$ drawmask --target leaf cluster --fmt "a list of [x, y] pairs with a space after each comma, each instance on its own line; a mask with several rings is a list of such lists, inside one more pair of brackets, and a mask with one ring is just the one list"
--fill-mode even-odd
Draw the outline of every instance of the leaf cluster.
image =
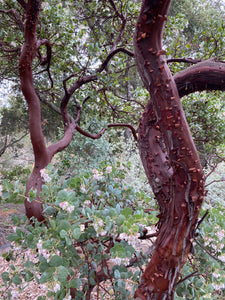
[[[39, 283], [48, 283], [48, 296], [57, 299], [62, 299], [68, 295], [70, 289], [74, 289], [74, 299], [82, 299], [86, 293], [91, 293], [92, 289], [98, 286], [103, 297], [106, 292], [100, 288], [101, 282], [110, 279], [110, 286], [107, 292], [117, 299], [132, 298], [133, 291], [129, 289], [126, 283], [127, 278], [135, 287], [141, 274], [139, 268], [147, 258], [141, 247], [138, 251], [134, 249], [138, 236], [142, 235], [143, 228], [156, 222], [156, 212], [149, 214], [143, 211], [141, 203], [151, 201], [145, 195], [134, 192], [133, 188], [123, 184], [124, 171], [117, 166], [113, 166], [103, 162], [100, 167], [77, 177], [72, 177], [59, 184], [59, 178], [57, 172], [51, 174], [52, 180], [44, 185], [41, 196], [44, 201], [44, 213], [46, 217], [47, 226], [40, 224], [34, 220], [34, 226], [25, 223], [16, 216], [12, 218], [15, 226], [25, 225], [26, 231], [22, 230], [18, 226], [14, 234], [9, 235], [8, 240], [16, 244], [22, 252], [28, 248], [34, 256], [38, 248], [38, 253], [35, 264], [31, 255], [25, 253], [23, 267], [19, 271], [13, 268], [10, 272], [3, 272], [2, 277], [6, 286], [13, 284], [22, 288], [24, 279], [26, 283], [34, 279]], [[11, 259], [12, 251], [5, 258]], [[61, 287], [57, 291], [53, 288], [57, 285]], [[33, 197], [31, 192], [29, 196], [31, 202]]]

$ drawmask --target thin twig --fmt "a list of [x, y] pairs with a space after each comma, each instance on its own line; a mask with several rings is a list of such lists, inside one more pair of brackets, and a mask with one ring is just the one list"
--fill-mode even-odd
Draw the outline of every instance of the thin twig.
[[208, 250], [203, 246], [195, 239], [195, 241], [208, 255], [218, 262], [222, 262], [211, 253], [210, 252], [209, 250]]
[[[199, 271], [194, 271], [194, 272], [190, 274], [184, 278], [179, 280], [175, 285], [176, 286], [183, 282], [189, 278], [194, 276], [198, 276], [201, 275], [197, 272]], [[197, 273], [199, 274], [196, 274]]]
[[[39, 60], [41, 65], [47, 65], [46, 69], [43, 70], [42, 72], [43, 72], [47, 71], [51, 84], [51, 88], [53, 88], [53, 80], [51, 76], [50, 69], [51, 60], [52, 56], [52, 48], [50, 43], [49, 40], [45, 39], [42, 39], [37, 41], [37, 45], [36, 46]], [[43, 44], [46, 48], [46, 55], [44, 57], [42, 56], [40, 51], [39, 50], [42, 45], [43, 47]]]
[[197, 230], [200, 226], [200, 225], [209, 213], [209, 210], [207, 210], [203, 216], [198, 222], [196, 228]]
[[[225, 161], [225, 158], [223, 157], [221, 157], [217, 154], [215, 155], [210, 156], [208, 162], [207, 162], [208, 164], [211, 168], [210, 172], [205, 176], [205, 180], [212, 174], [221, 162]], [[214, 157], [215, 159], [215, 157], [219, 159], [219, 160], [216, 164], [212, 165], [211, 161]]]
[[221, 179], [219, 180], [214, 180], [205, 185], [205, 187], [206, 187], [216, 182], [224, 182], [225, 180], [225, 179]]
[[172, 59], [167, 59], [167, 63], [177, 62], [181, 62], [188, 63], [196, 64], [202, 61], [200, 59], [184, 58], [170, 58]]
[[12, 16], [16, 23], [19, 27], [22, 32], [24, 31], [24, 26], [22, 21], [19, 15], [16, 11], [16, 10], [12, 8], [8, 10], [0, 9], [0, 13], [12, 15]]

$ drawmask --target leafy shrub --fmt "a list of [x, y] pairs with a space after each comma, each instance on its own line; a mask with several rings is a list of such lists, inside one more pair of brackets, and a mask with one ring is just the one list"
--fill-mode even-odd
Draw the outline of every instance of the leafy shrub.
[[[60, 187], [57, 171], [54, 175], [42, 174], [46, 181], [42, 191], [41, 196], [44, 201], [44, 211], [46, 218], [46, 225], [34, 221], [34, 226], [27, 224], [24, 231], [17, 227], [14, 233], [7, 238], [17, 246], [21, 252], [30, 249], [24, 260], [23, 268], [19, 271], [5, 272], [1, 274], [6, 286], [13, 284], [19, 286], [35, 278], [39, 283], [47, 283], [49, 290], [47, 296], [56, 299], [65, 299], [73, 288], [73, 299], [84, 299], [96, 285], [103, 297], [105, 291], [100, 289], [101, 282], [109, 279], [110, 285], [107, 289], [114, 299], [132, 299], [133, 291], [126, 283], [129, 279], [134, 289], [137, 284], [141, 274], [141, 266], [147, 262], [147, 257], [140, 248], [137, 252], [135, 248], [138, 238], [142, 233], [143, 228], [156, 222], [156, 210], [150, 214], [146, 213], [143, 208], [152, 200], [141, 193], [136, 193], [132, 187], [123, 184], [124, 170], [117, 167], [102, 163], [100, 167], [77, 177], [73, 177], [65, 180]], [[25, 225], [24, 221], [15, 216], [13, 220], [15, 226]], [[35, 192], [30, 192], [30, 201], [35, 197]], [[15, 256], [11, 251], [10, 255]]]
[[185, 110], [186, 117], [188, 122], [202, 163], [204, 167], [206, 167], [210, 156], [223, 152], [224, 143], [225, 139], [225, 122], [224, 113], [225, 115], [224, 106], [224, 94], [219, 92], [211, 93], [201, 92], [203, 93], [195, 93], [183, 98], [182, 104]]
[[[125, 169], [129, 171], [129, 167], [118, 163], [114, 165], [103, 162], [97, 168], [67, 179], [60, 183], [61, 178], [57, 171], [51, 166], [41, 173], [45, 182], [41, 196], [44, 202], [44, 212], [46, 216], [46, 224], [40, 224], [34, 220], [34, 227], [28, 223], [25, 216], [20, 220], [18, 216], [13, 216], [13, 222], [16, 227], [15, 232], [8, 237], [14, 247], [10, 252], [4, 254], [5, 258], [11, 261], [11, 271], [2, 273], [5, 289], [4, 299], [10, 299], [10, 294], [14, 286], [22, 288], [34, 279], [39, 283], [46, 283], [48, 290], [47, 297], [54, 299], [69, 299], [70, 288], [73, 290], [73, 299], [86, 299], [88, 293], [98, 291], [99, 297], [113, 299], [133, 299], [133, 294], [142, 273], [142, 267], [147, 264], [151, 251], [151, 244], [148, 244], [148, 252], [142, 250], [141, 242], [138, 238], [143, 235], [143, 229], [157, 222], [157, 210], [150, 210], [150, 214], [147, 213], [149, 206], [153, 207], [153, 200], [144, 193], [137, 192], [130, 186], [124, 184], [124, 179], [127, 175]], [[225, 269], [224, 265], [225, 255], [224, 239], [225, 233], [224, 204], [220, 201], [211, 205], [211, 199], [207, 197], [201, 212], [201, 217], [206, 216], [199, 225], [193, 245], [193, 251], [183, 269], [179, 279], [174, 299], [196, 299], [202, 300], [209, 299], [217, 300], [225, 298]], [[14, 265], [17, 254], [23, 257], [23, 267], [19, 270]], [[10, 195], [18, 194], [11, 185], [7, 187]], [[30, 200], [35, 199], [35, 191], [30, 191]], [[104, 289], [104, 281], [107, 281], [107, 293]], [[45, 296], [40, 296], [38, 300], [46, 299]]]
[[10, 181], [15, 181], [19, 179], [22, 184], [24, 184], [26, 183], [31, 171], [29, 168], [25, 168], [20, 165], [17, 165], [15, 166], [9, 170], [3, 169], [2, 171], [1, 169], [2, 178], [6, 180], [12, 182]]

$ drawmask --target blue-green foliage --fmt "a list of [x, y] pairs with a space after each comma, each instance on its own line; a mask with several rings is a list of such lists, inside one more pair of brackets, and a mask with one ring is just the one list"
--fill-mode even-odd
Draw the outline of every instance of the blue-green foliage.
[[[64, 299], [72, 287], [77, 289], [75, 299], [83, 299], [87, 289], [98, 284], [95, 272], [102, 271], [106, 278], [111, 278], [109, 290], [114, 299], [132, 299], [133, 291], [129, 289], [126, 283], [128, 279], [135, 286], [140, 278], [140, 268], [127, 268], [130, 263], [134, 267], [146, 264], [146, 256], [141, 254], [141, 250], [136, 251], [134, 246], [144, 226], [149, 226], [157, 221], [156, 212], [149, 214], [143, 210], [151, 200], [143, 194], [137, 193], [131, 187], [123, 184], [124, 170], [118, 165], [114, 166], [103, 163], [98, 168], [82, 174], [78, 177], [72, 177], [66, 180], [60, 185], [57, 171], [51, 175], [51, 181], [44, 185], [41, 196], [44, 201], [44, 210], [47, 224], [42, 225], [35, 221], [35, 226], [25, 224], [26, 232], [18, 227], [13, 234], [9, 235], [8, 240], [19, 246], [21, 252], [30, 248], [30, 253], [24, 260], [23, 268], [19, 271], [3, 272], [2, 277], [6, 286], [13, 283], [18, 286], [22, 285], [22, 278], [27, 282], [35, 278], [39, 283], [48, 283], [48, 297], [55, 299]], [[14, 216], [13, 221], [15, 226], [24, 225], [25, 219], [21, 221], [18, 217]], [[14, 256], [13, 251], [4, 256], [7, 257]], [[36, 253], [37, 248], [38, 252], [35, 264], [33, 257]], [[106, 293], [102, 290], [102, 295]]]
[[225, 113], [224, 102], [225, 98], [224, 93], [217, 92], [211, 93], [201, 92], [203, 93], [196, 93], [183, 98], [182, 102], [189, 125], [198, 150], [203, 163], [208, 161], [210, 156], [217, 154], [224, 153], [225, 137]]
[[[144, 227], [154, 225], [157, 221], [157, 210], [146, 213], [145, 209], [152, 206], [152, 200], [143, 193], [138, 193], [131, 187], [124, 183], [125, 169], [129, 170], [129, 166], [108, 164], [108, 162], [103, 162], [95, 169], [81, 172], [79, 176], [72, 176], [60, 183], [61, 177], [52, 165], [47, 170], [51, 180], [47, 180], [43, 188], [41, 196], [44, 202], [44, 212], [46, 216], [46, 226], [35, 221], [35, 226], [28, 225], [25, 217], [21, 220], [17, 215], [13, 216], [13, 223], [18, 228], [7, 238], [18, 247], [17, 252], [11, 251], [3, 255], [6, 259], [11, 260], [11, 271], [3, 272], [2, 278], [9, 295], [11, 285], [14, 284], [19, 287], [24, 286], [23, 280], [28, 282], [34, 279], [41, 283], [46, 283], [48, 288], [48, 297], [55, 299], [64, 299], [71, 288], [77, 289], [75, 299], [84, 299], [85, 294], [90, 287], [98, 285], [96, 273], [102, 271], [106, 278], [111, 278], [107, 286], [112, 299], [132, 299], [134, 290], [140, 279], [141, 269], [149, 259], [137, 244], [141, 243], [138, 239]], [[194, 249], [182, 271], [181, 283], [177, 287], [175, 299], [222, 299], [225, 295], [225, 270], [224, 266], [225, 254], [224, 240], [225, 236], [224, 207], [222, 202], [214, 203], [214, 207], [208, 204], [207, 198], [202, 210], [201, 217], [209, 208], [209, 213], [198, 228], [196, 239], [193, 241]], [[22, 268], [18, 271], [14, 266], [14, 260], [18, 251], [25, 254]], [[8, 192], [14, 194], [13, 186], [7, 185]], [[101, 297], [106, 297], [105, 291], [100, 288]], [[30, 199], [36, 198], [33, 190], [30, 194]], [[3, 299], [7, 299], [6, 293]], [[129, 282], [132, 288], [126, 283]], [[20, 228], [25, 225], [25, 229]], [[46, 299], [43, 295], [41, 299]]]

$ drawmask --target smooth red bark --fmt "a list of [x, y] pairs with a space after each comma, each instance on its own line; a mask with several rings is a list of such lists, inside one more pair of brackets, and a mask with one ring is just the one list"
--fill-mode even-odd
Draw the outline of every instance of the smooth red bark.
[[[19, 69], [21, 84], [21, 88], [28, 105], [29, 115], [29, 123], [30, 135], [35, 159], [33, 171], [27, 183], [25, 196], [26, 196], [25, 202], [26, 214], [28, 218], [35, 217], [40, 221], [44, 221], [42, 202], [39, 195], [42, 188], [43, 182], [40, 172], [43, 169], [51, 162], [52, 158], [57, 152], [61, 151], [68, 146], [72, 139], [76, 125], [77, 119], [67, 123], [65, 126], [65, 130], [63, 138], [58, 142], [47, 147], [44, 138], [41, 125], [41, 111], [39, 99], [34, 88], [32, 69], [32, 64], [37, 52], [42, 44], [46, 45], [48, 51], [46, 59], [46, 63], [48, 64], [51, 57], [51, 53], [50, 44], [45, 40], [37, 41], [36, 36], [36, 28], [41, 0], [29, 0], [26, 5], [26, 19], [24, 33], [24, 42], [19, 61]], [[37, 191], [37, 199], [31, 202], [29, 200], [29, 191], [32, 189]], [[65, 110], [61, 112], [63, 115], [68, 112]]]
[[197, 91], [201, 91], [205, 90], [209, 91], [216, 90], [225, 91], [225, 62], [214, 61], [210, 60], [208, 60], [195, 64], [195, 65], [185, 69], [185, 70], [175, 74], [174, 79], [176, 83], [179, 92], [179, 96], [182, 97], [189, 94]]

